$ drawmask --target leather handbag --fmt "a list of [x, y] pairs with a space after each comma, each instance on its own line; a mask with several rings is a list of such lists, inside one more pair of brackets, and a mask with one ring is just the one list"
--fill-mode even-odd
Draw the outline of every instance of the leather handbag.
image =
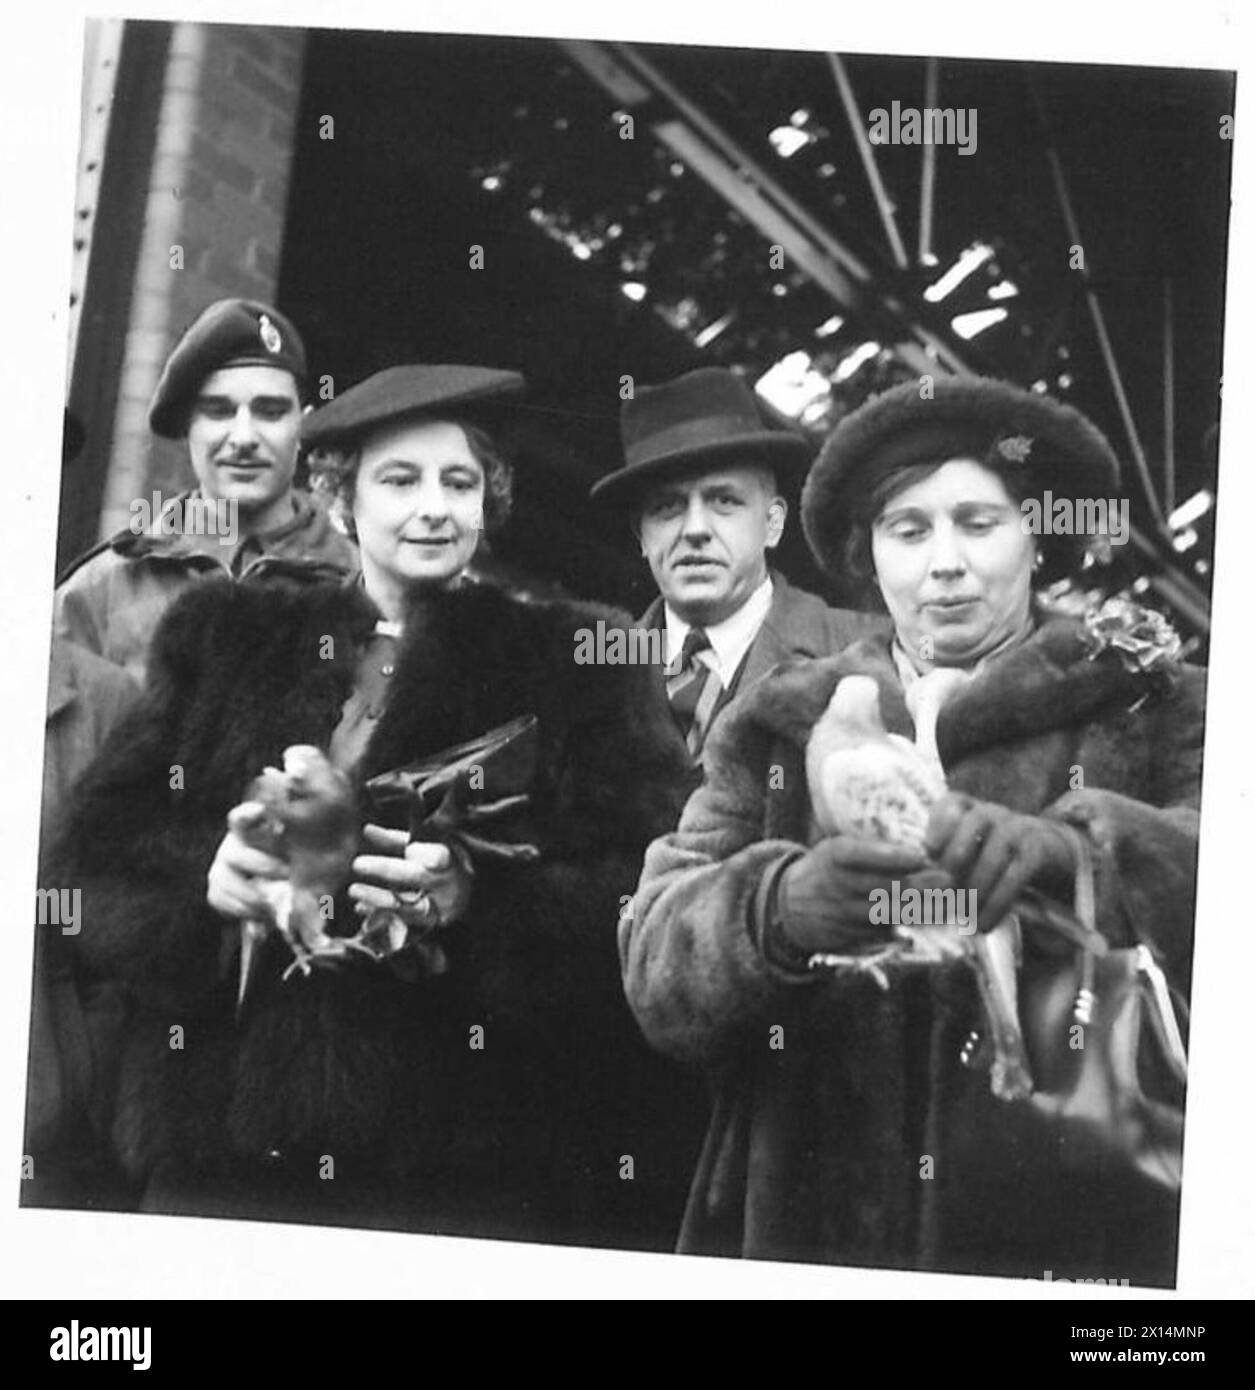
[[[1090, 1171], [1122, 1166], [1139, 1179], [1170, 1191], [1180, 1190], [1187, 1055], [1175, 1007], [1186, 1013], [1183, 1001], [1175, 1005], [1166, 977], [1147, 945], [1097, 952], [1084, 948], [1044, 969], [1024, 973], [1019, 994], [1022, 1027], [1033, 1073], [1034, 1089], [1024, 1104], [1048, 1128], [1061, 1166]], [[1075, 913], [1085, 927], [1095, 928], [1093, 872], [1088, 846], [1080, 844]]]
[[[1002, 1100], [991, 1088], [992, 1047], [985, 1021], [967, 1031], [980, 1012], [976, 983], [969, 969], [934, 973], [928, 1104], [922, 1117], [921, 1152], [935, 1156], [934, 1180], [919, 1185], [918, 1240], [922, 1267], [1033, 1278], [1094, 1278], [1155, 1285], [1172, 1284], [1179, 1208], [1185, 1084], [1185, 1050], [1169, 987], [1151, 951], [1143, 943], [1128, 948], [1078, 947], [1071, 935], [1035, 928], [1024, 914], [1024, 948], [1017, 989], [1019, 1023], [1032, 1083], [1028, 1093]], [[1093, 927], [1093, 880], [1087, 857], [1079, 873], [1074, 925]]]
[[[955, 1082], [935, 1100], [939, 1144], [968, 1183], [981, 1181], [981, 1173], [1015, 1168], [1023, 1179], [1038, 1178], [1174, 1197], [1180, 1190], [1186, 1068], [1182, 1024], [1187, 1014], [1147, 944], [1113, 949], [1076, 945], [1072, 937], [1051, 933], [1050, 949], [1025, 954], [1018, 980], [1018, 1012], [1033, 1085], [1028, 1095], [1005, 1101], [994, 1096], [982, 1071], [989, 1052], [982, 1038], [970, 1033], [960, 1050], [966, 1076], [955, 1079], [955, 1068], [941, 1064]], [[1085, 940], [1097, 941], [1092, 858], [1080, 835], [1074, 913]]]

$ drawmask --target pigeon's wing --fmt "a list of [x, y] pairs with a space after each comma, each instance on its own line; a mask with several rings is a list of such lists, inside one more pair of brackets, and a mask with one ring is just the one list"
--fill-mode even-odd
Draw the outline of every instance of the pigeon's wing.
[[931, 805], [943, 789], [929, 766], [904, 739], [895, 743], [885, 739], [858, 747], [831, 752], [819, 761], [816, 771], [817, 786], [811, 787], [819, 825], [828, 832], [896, 843], [919, 843], [924, 835]]

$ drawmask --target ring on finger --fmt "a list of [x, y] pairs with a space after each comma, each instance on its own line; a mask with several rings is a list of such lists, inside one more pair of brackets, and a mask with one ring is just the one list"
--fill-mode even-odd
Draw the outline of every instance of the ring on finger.
[[440, 912], [434, 900], [426, 890], [394, 891], [398, 912], [409, 924], [422, 928], [431, 928], [440, 925]]

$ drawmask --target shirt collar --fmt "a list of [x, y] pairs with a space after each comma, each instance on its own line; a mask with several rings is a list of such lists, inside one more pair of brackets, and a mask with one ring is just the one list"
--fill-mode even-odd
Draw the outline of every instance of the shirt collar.
[[[773, 596], [773, 584], [769, 574], [759, 586], [729, 618], [704, 628], [710, 642], [710, 648], [699, 654], [699, 659], [716, 671], [724, 685], [729, 684], [758, 632], [770, 608]], [[666, 626], [666, 661], [670, 665], [680, 653], [691, 625], [678, 616], [667, 603], [664, 607]]]
[[180, 554], [198, 553], [207, 555], [230, 567], [232, 557], [244, 552], [260, 555], [283, 552], [287, 541], [311, 522], [313, 505], [296, 489], [291, 490], [292, 510], [290, 515], [264, 533], [247, 537], [238, 535], [234, 545], [229, 545], [225, 537], [201, 528], [190, 532], [185, 529], [185, 507], [190, 502], [194, 504], [205, 501], [198, 487], [171, 500], [174, 504], [167, 514], [164, 510], [160, 523], [141, 533], [138, 540], [141, 549], [147, 551], [155, 549]]

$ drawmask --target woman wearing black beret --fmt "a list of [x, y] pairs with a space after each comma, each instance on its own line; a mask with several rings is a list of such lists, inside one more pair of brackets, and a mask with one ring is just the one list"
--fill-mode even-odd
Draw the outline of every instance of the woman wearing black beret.
[[[802, 497], [805, 532], [821, 564], [847, 588], [873, 587], [894, 621], [892, 634], [855, 643], [835, 657], [782, 666], [733, 710], [707, 750], [706, 775], [676, 830], [649, 848], [633, 917], [620, 927], [627, 995], [648, 1037], [671, 1056], [708, 1067], [717, 1085], [715, 1109], [685, 1216], [683, 1251], [1051, 1278], [1171, 1283], [1175, 1254], [1180, 1111], [1144, 1096], [1131, 1059], [1137, 1013], [1110, 1020], [1115, 995], [1086, 973], [1108, 945], [1144, 977], [1140, 1006], [1174, 1068], [1185, 1064], [1169, 990], [1189, 988], [1201, 767], [1204, 672], [1179, 660], [1180, 644], [1164, 619], [1119, 598], [1077, 617], [1048, 608], [1040, 586], [1079, 568], [1087, 545], [1120, 532], [1116, 459], [1103, 436], [1076, 410], [994, 380], [954, 379], [896, 387], [840, 423], [813, 466]], [[1061, 998], [1053, 1031], [1029, 1037], [1046, 993], [1076, 958], [1081, 974]], [[1032, 525], [1061, 498], [1088, 522], [1082, 528]], [[1073, 1068], [1092, 1089], [1051, 1092], [1053, 1064]], [[962, 909], [939, 924], [918, 911], [928, 901]]]
[[180, 602], [158, 631], [144, 709], [111, 744], [82, 789], [54, 876], [84, 892], [76, 964], [86, 977], [120, 983], [130, 1002], [124, 1044], [116, 1059], [113, 1143], [147, 1210], [340, 1222], [442, 1232], [663, 1248], [672, 1243], [693, 1153], [684, 1151], [677, 1115], [694, 1109], [672, 1069], [643, 1044], [622, 996], [613, 934], [650, 839], [674, 825], [689, 777], [685, 754], [649, 667], [576, 664], [577, 631], [627, 617], [580, 603], [525, 603], [471, 577], [471, 560], [508, 514], [512, 477], [492, 438], [499, 410], [523, 385], [517, 374], [480, 368], [411, 366], [380, 372], [307, 419], [312, 472], [361, 549], [361, 583], [296, 590], [206, 584]]

